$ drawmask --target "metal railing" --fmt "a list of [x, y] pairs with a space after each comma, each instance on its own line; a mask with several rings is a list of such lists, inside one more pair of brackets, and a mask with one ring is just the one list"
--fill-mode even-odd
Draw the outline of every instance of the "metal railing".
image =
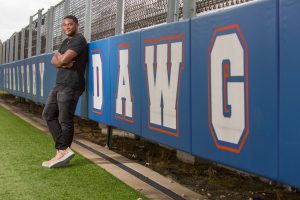
[[85, 35], [88, 41], [93, 41], [118, 34], [124, 33], [143, 28], [159, 24], [172, 22], [192, 17], [196, 15], [200, 15], [205, 12], [243, 3], [254, 0], [64, 0], [52, 7], [51, 7], [42, 15], [43, 8], [31, 17], [30, 15], [29, 25], [20, 31], [15, 33], [7, 40], [3, 42], [0, 41], [0, 64], [8, 63], [13, 61], [22, 59], [44, 53], [48, 53], [58, 49], [64, 38], [61, 27], [63, 16], [70, 14], [75, 15], [79, 21], [79, 32]]

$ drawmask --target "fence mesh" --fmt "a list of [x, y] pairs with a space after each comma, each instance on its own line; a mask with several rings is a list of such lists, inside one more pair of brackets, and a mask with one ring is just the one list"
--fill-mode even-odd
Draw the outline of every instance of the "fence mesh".
[[29, 33], [28, 26], [25, 31], [25, 37], [24, 52], [24, 58], [28, 58], [28, 45], [29, 37]]
[[85, 0], [70, 0], [70, 3], [69, 14], [76, 16], [78, 18], [79, 26], [79, 32], [83, 34], [84, 32], [84, 28], [85, 12]]
[[46, 51], [46, 37], [48, 29], [47, 28], [46, 22], [47, 18], [47, 14], [45, 13], [42, 18], [41, 31], [41, 54], [45, 53]]
[[92, 0], [91, 13], [91, 40], [93, 41], [99, 39], [100, 39], [111, 36], [115, 34], [116, 18], [116, 14], [117, 0]]
[[22, 32], [21, 30], [18, 34], [18, 59], [17, 57], [18, 60], [21, 59], [21, 44], [22, 36], [21, 38], [22, 34]]
[[124, 32], [129, 32], [138, 29], [151, 26], [158, 24], [165, 23], [167, 20], [167, 6], [168, 0], [146, 0], [148, 1], [142, 0], [125, 0], [124, 24]]
[[54, 12], [53, 29], [53, 50], [58, 50], [61, 43], [62, 43], [63, 37], [62, 30], [61, 28], [62, 22], [64, 15], [64, 1], [54, 7]]
[[9, 48], [12, 48], [12, 57], [14, 60], [16, 52], [15, 47], [15, 43], [16, 35], [13, 36], [13, 41], [11, 45], [13, 45]]
[[[167, 19], [168, 4], [168, 0], [124, 0], [124, 15], [123, 19], [124, 27], [124, 33], [139, 29], [159, 24], [166, 23]], [[48, 30], [46, 22], [48, 15], [46, 12], [42, 17], [41, 34], [41, 53], [45, 53], [46, 51], [48, 31], [52, 31], [53, 39], [53, 50], [58, 50], [64, 38], [62, 30], [62, 24], [63, 18], [66, 14], [65, 11], [68, 10], [68, 14], [75, 15], [79, 21], [79, 32], [83, 34], [84, 32], [86, 18], [85, 13], [86, 0], [64, 0], [55, 6], [54, 5], [53, 16], [53, 27]], [[117, 5], [117, 0], [91, 0], [91, 39], [92, 41], [115, 35]], [[243, 3], [255, 0], [195, 0], [195, 15], [200, 15], [205, 12]], [[37, 35], [37, 20], [35, 20], [32, 25], [32, 56], [36, 55]], [[24, 57], [28, 58], [28, 46], [29, 36], [28, 25], [25, 29], [24, 52]], [[183, 12], [184, 0], [178, 0], [177, 10], [178, 18], [179, 20], [183, 18]], [[18, 47], [18, 59], [21, 59], [21, 32], [19, 32]], [[69, 7], [65, 9], [66, 1], [68, 1]], [[8, 54], [6, 48], [4, 54]]]
[[184, 18], [183, 17], [183, 0], [180, 0], [179, 2], [178, 9], [179, 7], [178, 14], [178, 19]]
[[35, 56], [36, 54], [37, 38], [37, 33], [38, 21], [36, 20], [31, 24], [32, 30], [32, 49], [31, 47], [32, 56]]
[[196, 14], [199, 14], [207, 11], [212, 10], [218, 9], [230, 6], [235, 5], [242, 3], [244, 3], [250, 1], [254, 1], [252, 0], [197, 0], [196, 3]]

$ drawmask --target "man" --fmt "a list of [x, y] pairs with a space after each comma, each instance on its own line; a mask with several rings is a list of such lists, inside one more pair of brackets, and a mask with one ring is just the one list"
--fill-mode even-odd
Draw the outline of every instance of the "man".
[[51, 159], [42, 163], [42, 166], [47, 168], [60, 167], [66, 165], [75, 154], [70, 148], [74, 134], [74, 123], [73, 118], [78, 100], [85, 88], [85, 80], [84, 78], [85, 70], [88, 58], [88, 52], [86, 39], [78, 31], [78, 19], [72, 15], [67, 15], [63, 21], [63, 29], [64, 33], [67, 37], [63, 42], [59, 50], [53, 55], [51, 62], [58, 70], [55, 86], [50, 93], [45, 107], [43, 111], [43, 116], [54, 139], [56, 151], [56, 155]]

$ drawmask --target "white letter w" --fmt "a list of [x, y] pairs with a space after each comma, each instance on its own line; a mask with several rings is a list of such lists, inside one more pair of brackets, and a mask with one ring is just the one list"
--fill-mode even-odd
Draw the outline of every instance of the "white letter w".
[[170, 44], [167, 43], [149, 46], [145, 46], [145, 61], [147, 73], [148, 82], [149, 102], [149, 112], [150, 123], [162, 126], [173, 129], [177, 129], [177, 104], [178, 86], [180, 78], [179, 72], [182, 65], [182, 42], [175, 42]]

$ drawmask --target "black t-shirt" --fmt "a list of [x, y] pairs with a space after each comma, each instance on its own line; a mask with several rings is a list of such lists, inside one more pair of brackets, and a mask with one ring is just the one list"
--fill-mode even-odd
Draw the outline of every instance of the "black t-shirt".
[[71, 38], [66, 38], [63, 42], [59, 50], [60, 53], [63, 54], [68, 50], [70, 49], [75, 51], [78, 55], [74, 58], [75, 63], [73, 65], [70, 69], [60, 68], [59, 67], [58, 73], [57, 73], [56, 84], [60, 86], [69, 87], [75, 90], [77, 90], [84, 91], [85, 87], [85, 77], [84, 79], [86, 65], [88, 60], [88, 49], [86, 40], [83, 36], [82, 34], [77, 33]]

